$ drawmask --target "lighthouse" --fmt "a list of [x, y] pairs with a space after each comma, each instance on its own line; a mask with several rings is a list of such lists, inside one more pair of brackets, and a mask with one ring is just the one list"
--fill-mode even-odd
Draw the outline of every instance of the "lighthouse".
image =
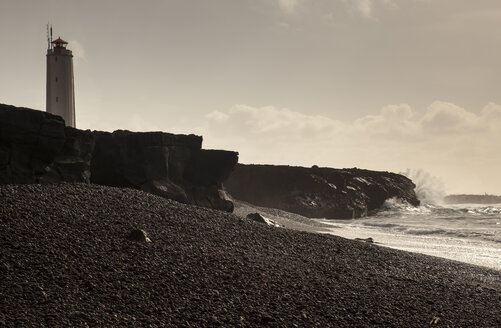
[[46, 103], [46, 111], [53, 114], [61, 116], [64, 120], [67, 126], [76, 127], [75, 116], [74, 76], [73, 71], [73, 56], [71, 50], [65, 48], [68, 43], [60, 38], [52, 41], [52, 27], [50, 32], [51, 36], [48, 41], [47, 60]]

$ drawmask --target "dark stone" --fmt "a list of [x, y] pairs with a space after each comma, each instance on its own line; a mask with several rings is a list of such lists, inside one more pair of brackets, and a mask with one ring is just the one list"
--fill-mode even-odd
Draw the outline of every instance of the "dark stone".
[[372, 237], [367, 237], [369, 238], [355, 238], [355, 240], [360, 241], [366, 242], [369, 243], [374, 243], [374, 241]]
[[127, 239], [131, 241], [142, 242], [151, 242], [151, 241], [147, 234], [144, 230], [138, 229], [134, 229], [136, 230], [133, 230], [128, 234]]
[[156, 180], [148, 181], [139, 187], [142, 190], [154, 194], [161, 197], [175, 200], [182, 203], [188, 203], [188, 198], [183, 188], [173, 183], [166, 179], [164, 180]]
[[216, 185], [208, 186], [199, 186], [188, 184], [185, 187], [188, 197], [189, 203], [204, 207], [215, 208], [229, 212], [233, 212], [233, 203], [226, 198], [221, 188], [220, 184]]
[[247, 218], [257, 222], [267, 224], [267, 223], [263, 216], [260, 215], [262, 214], [256, 213], [251, 213], [246, 216]]
[[300, 167], [264, 165], [248, 165], [238, 164], [235, 170], [224, 184], [225, 188], [233, 198], [260, 206], [276, 208], [309, 217], [335, 219], [349, 219], [367, 216], [370, 211], [377, 209], [388, 199], [396, 197], [416, 206], [420, 204], [414, 192], [415, 186], [410, 179], [398, 174], [357, 169], [308, 168]]
[[264, 217], [261, 214], [257, 213], [250, 213], [245, 217], [248, 219], [255, 221], [259, 223], [265, 224], [271, 226], [278, 227], [282, 227], [274, 221]]

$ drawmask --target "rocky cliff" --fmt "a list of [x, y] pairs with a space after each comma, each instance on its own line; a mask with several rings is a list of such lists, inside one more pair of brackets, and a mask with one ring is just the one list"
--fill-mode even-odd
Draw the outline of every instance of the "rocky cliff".
[[251, 203], [259, 206], [276, 208], [309, 217], [336, 219], [347, 219], [363, 217], [369, 214], [369, 212], [378, 208], [388, 199], [396, 197], [415, 206], [419, 205], [419, 201], [416, 196], [414, 190], [415, 186], [410, 179], [398, 174], [357, 169], [343, 169], [321, 168], [315, 166], [311, 168], [284, 166], [260, 165], [248, 165], [238, 164], [228, 180], [224, 184], [227, 191], [236, 199]]
[[221, 190], [223, 180], [227, 178], [238, 161], [238, 152], [201, 149], [203, 137], [192, 135], [178, 135], [160, 132], [144, 132], [116, 131], [112, 133], [88, 130], [84, 131], [65, 126], [62, 118], [45, 112], [0, 104], [0, 184], [75, 182], [93, 183], [111, 186], [139, 189], [181, 202], [228, 211], [232, 211], [233, 204], [225, 199]]
[[223, 197], [221, 184], [229, 175], [238, 161], [238, 156], [236, 152], [216, 150], [201, 150], [202, 137], [193, 135], [177, 135], [160, 132], [149, 132], [137, 133], [119, 130], [112, 133], [104, 132], [94, 132], [95, 146], [90, 167], [91, 173], [90, 182], [110, 186], [137, 188], [167, 198], [176, 200], [180, 202], [229, 211], [233, 211], [233, 204]]

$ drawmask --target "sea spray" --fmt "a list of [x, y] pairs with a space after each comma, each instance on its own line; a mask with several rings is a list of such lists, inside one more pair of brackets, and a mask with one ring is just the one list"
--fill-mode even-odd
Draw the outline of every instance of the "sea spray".
[[442, 204], [445, 194], [445, 189], [444, 184], [441, 178], [434, 176], [423, 170], [406, 169], [406, 171], [399, 173], [405, 176], [412, 180], [416, 186], [415, 191], [417, 197], [422, 203], [427, 204]]

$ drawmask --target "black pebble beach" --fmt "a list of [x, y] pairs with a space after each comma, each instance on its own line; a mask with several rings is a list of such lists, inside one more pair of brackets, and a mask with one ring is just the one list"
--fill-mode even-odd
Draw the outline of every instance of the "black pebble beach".
[[[118, 326], [147, 327], [501, 327], [501, 272], [433, 257], [384, 248], [373, 244], [331, 236], [272, 227], [222, 212], [178, 203], [135, 190], [80, 184], [55, 185], [0, 185], [0, 327], [114, 327]], [[134, 229], [144, 230], [151, 241], [134, 241], [127, 238]]]

